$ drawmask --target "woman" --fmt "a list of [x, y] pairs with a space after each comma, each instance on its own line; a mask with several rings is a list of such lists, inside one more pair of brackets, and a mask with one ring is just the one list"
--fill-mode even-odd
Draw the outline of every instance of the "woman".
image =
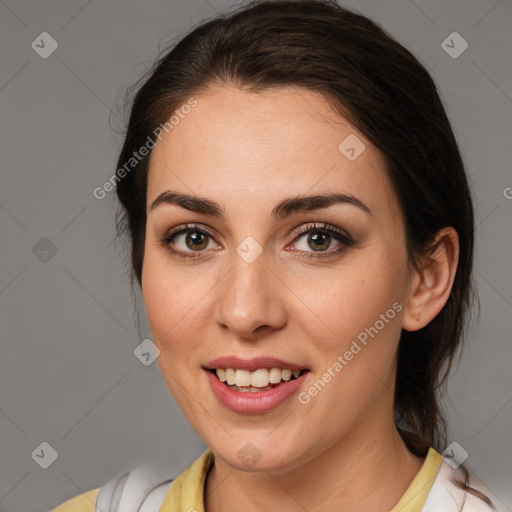
[[138, 469], [62, 505], [54, 511], [203, 511], [264, 510], [436, 512], [456, 510], [485, 511], [495, 509], [487, 492], [454, 457], [443, 460], [440, 454], [447, 442], [439, 399], [440, 389], [461, 342], [471, 300], [474, 223], [471, 196], [457, 143], [432, 78], [415, 58], [373, 22], [330, 1], [260, 1], [200, 25], [162, 57], [136, 93], [118, 167], [119, 233], [129, 233], [132, 280], [140, 286], [162, 374], [179, 407], [209, 449], [176, 479], [153, 468]]

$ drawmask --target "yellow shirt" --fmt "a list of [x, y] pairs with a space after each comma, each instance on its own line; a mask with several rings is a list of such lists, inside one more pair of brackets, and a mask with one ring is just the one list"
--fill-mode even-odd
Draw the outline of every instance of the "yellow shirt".
[[[159, 512], [186, 512], [193, 509], [198, 512], [204, 512], [203, 494], [206, 477], [214, 459], [212, 451], [208, 450], [195, 461], [192, 465], [177, 477], [170, 485]], [[421, 468], [400, 500], [391, 512], [421, 512], [440, 467], [442, 460], [442, 456], [431, 447]], [[99, 488], [76, 497], [64, 503], [51, 512], [95, 512], [95, 503]]]

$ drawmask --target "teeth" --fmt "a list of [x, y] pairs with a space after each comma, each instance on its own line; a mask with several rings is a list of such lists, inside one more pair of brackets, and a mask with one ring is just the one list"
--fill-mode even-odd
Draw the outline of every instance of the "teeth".
[[241, 370], [237, 369], [235, 375], [235, 385], [240, 387], [243, 386], [250, 386], [251, 384], [251, 372], [247, 370]]
[[250, 382], [251, 386], [260, 388], [261, 387], [266, 387], [269, 383], [269, 371], [266, 369], [258, 369], [250, 374]]
[[273, 384], [277, 384], [281, 381], [282, 371], [281, 369], [277, 368], [272, 368], [269, 373], [270, 373], [269, 378], [269, 382]]
[[228, 368], [230, 369], [226, 369], [225, 376], [226, 376], [226, 380], [229, 385], [233, 385], [235, 382], [235, 373], [236, 373], [234, 369]]
[[247, 370], [230, 368], [224, 369], [220, 368], [215, 370], [217, 376], [221, 382], [225, 382], [231, 386], [236, 386], [240, 388], [267, 388], [271, 384], [278, 384], [282, 381], [289, 381], [293, 375], [296, 379], [299, 377], [301, 370], [294, 370], [275, 368], [268, 369], [262, 368], [252, 372]]

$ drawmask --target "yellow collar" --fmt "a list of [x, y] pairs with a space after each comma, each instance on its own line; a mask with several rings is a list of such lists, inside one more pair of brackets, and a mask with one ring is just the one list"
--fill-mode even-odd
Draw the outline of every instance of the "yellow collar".
[[391, 512], [420, 512], [423, 508], [443, 460], [441, 455], [431, 447], [423, 464], [419, 471], [409, 486], [405, 493]]
[[[214, 459], [213, 453], [209, 449], [195, 460], [191, 466], [182, 473], [172, 482], [161, 506], [160, 512], [187, 512], [191, 510], [198, 512], [204, 512], [204, 487], [207, 475], [212, 466]], [[423, 464], [423, 465], [398, 503], [390, 512], [421, 512], [440, 467], [442, 460], [442, 456], [431, 447]]]
[[160, 512], [188, 512], [193, 510], [196, 512], [204, 512], [204, 487], [207, 475], [214, 461], [214, 454], [208, 449], [205, 453], [195, 460], [192, 465], [177, 477], [171, 484], [160, 509]]

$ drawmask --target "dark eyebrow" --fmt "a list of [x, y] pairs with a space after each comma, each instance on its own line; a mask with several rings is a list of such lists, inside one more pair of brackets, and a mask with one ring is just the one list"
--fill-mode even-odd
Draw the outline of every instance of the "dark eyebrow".
[[[359, 199], [352, 195], [337, 193], [330, 193], [307, 196], [297, 196], [288, 198], [278, 203], [273, 209], [271, 213], [272, 220], [277, 221], [284, 219], [295, 213], [312, 211], [314, 210], [323, 209], [335, 204], [349, 204], [358, 208], [371, 215], [371, 210]], [[201, 214], [210, 215], [220, 218], [224, 218], [224, 208], [215, 201], [202, 197], [185, 194], [169, 190], [159, 194], [157, 198], [153, 201], [149, 209], [150, 212], [162, 204], [170, 204], [177, 205], [187, 210]]]

